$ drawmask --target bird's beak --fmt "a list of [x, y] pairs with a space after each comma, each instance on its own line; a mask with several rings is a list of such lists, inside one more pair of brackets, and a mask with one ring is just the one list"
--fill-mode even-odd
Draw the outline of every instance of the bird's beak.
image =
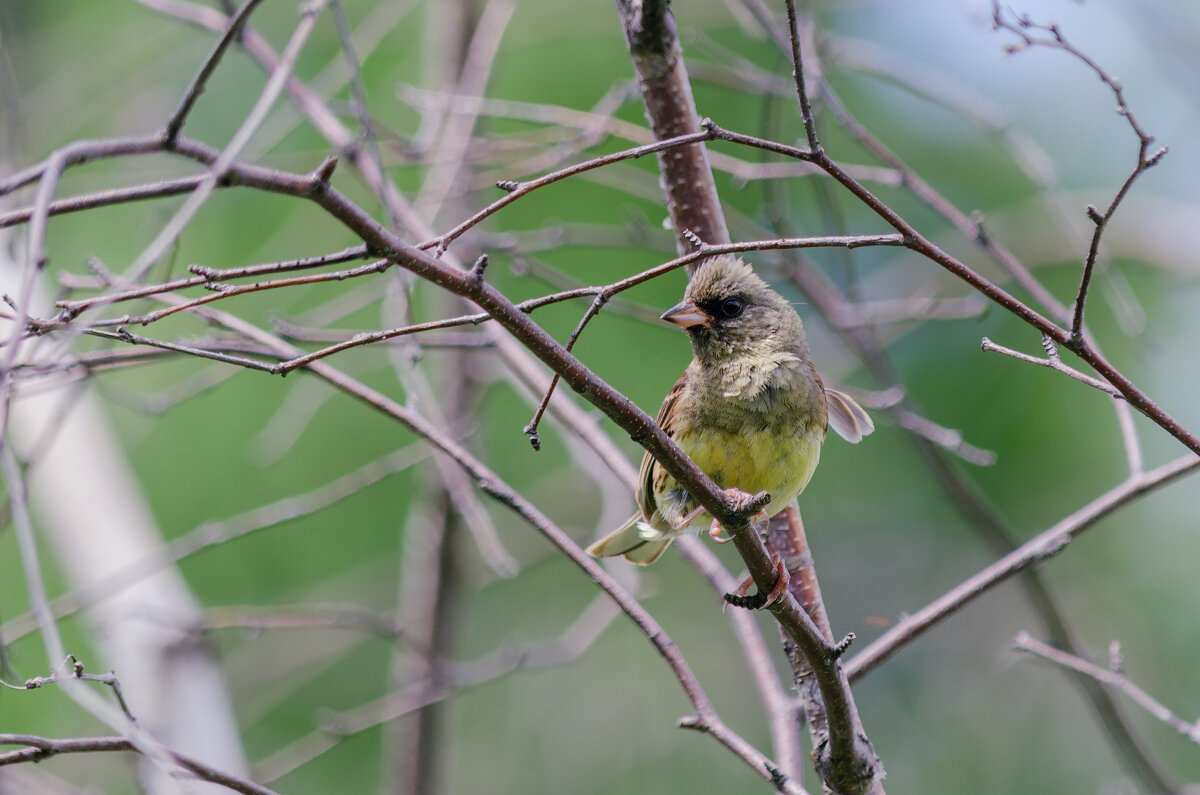
[[709, 326], [714, 318], [687, 299], [661, 314], [662, 319], [686, 329], [698, 325]]

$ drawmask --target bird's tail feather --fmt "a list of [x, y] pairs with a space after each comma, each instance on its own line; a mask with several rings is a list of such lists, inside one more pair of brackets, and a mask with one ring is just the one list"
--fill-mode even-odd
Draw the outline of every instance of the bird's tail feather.
[[597, 558], [623, 556], [637, 565], [649, 565], [658, 559], [674, 539], [672, 535], [646, 533], [646, 523], [639, 511], [619, 528], [587, 548], [587, 553]]

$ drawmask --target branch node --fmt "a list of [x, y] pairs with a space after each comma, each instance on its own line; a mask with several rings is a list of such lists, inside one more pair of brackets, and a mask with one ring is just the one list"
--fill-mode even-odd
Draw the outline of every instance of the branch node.
[[340, 159], [335, 155], [329, 155], [309, 176], [309, 180], [310, 184], [308, 190], [309, 194], [317, 194], [322, 193], [329, 187], [329, 183]]
[[1163, 146], [1158, 149], [1145, 160], [1144, 165], [1145, 168], [1149, 168], [1157, 165], [1168, 152], [1168, 146]]
[[534, 422], [531, 422], [524, 427], [523, 432], [528, 438], [532, 448], [536, 451], [541, 451], [541, 446], [540, 437], [536, 426]]
[[476, 260], [469, 271], [469, 275], [472, 280], [478, 284], [483, 282], [484, 273], [489, 263], [489, 257], [486, 253], [482, 253]]
[[1102, 225], [1105, 221], [1104, 217], [1094, 205], [1089, 204], [1086, 208], [1086, 213], [1089, 219], [1098, 226]]
[[1124, 659], [1119, 640], [1114, 640], [1110, 642], [1108, 649], [1109, 663], [1109, 670], [1120, 675], [1124, 673]]
[[521, 186], [520, 182], [512, 180], [500, 180], [495, 183], [497, 188], [510, 193], [518, 190]]
[[832, 647], [832, 655], [835, 660], [841, 658], [850, 647], [856, 638], [855, 633], [849, 631], [842, 640]]
[[990, 236], [986, 226], [984, 217], [982, 212], [977, 210], [972, 213], [972, 221], [975, 227], [976, 234], [975, 235], [976, 242], [983, 246], [990, 245]]

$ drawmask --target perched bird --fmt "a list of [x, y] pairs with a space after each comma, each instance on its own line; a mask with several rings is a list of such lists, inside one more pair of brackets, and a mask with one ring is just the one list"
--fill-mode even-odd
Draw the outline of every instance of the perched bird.
[[[752, 494], [765, 490], [772, 496], [764, 511], [769, 517], [784, 509], [806, 487], [816, 467], [829, 424], [846, 440], [855, 443], [874, 430], [873, 421], [849, 395], [824, 387], [812, 363], [801, 319], [789, 303], [737, 257], [725, 254], [707, 261], [696, 273], [685, 291], [684, 300], [663, 314], [662, 318], [687, 330], [694, 358], [666, 397], [657, 417], [658, 424], [719, 486]], [[709, 518], [693, 497], [647, 452], [641, 463], [637, 499], [639, 511], [615, 531], [587, 549], [595, 557], [622, 556], [644, 566], [658, 559], [673, 539], [694, 521]]]

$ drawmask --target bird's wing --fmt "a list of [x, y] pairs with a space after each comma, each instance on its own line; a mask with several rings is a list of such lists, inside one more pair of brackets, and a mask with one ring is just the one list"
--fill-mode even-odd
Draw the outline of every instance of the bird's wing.
[[[637, 495], [637, 501], [645, 519], [649, 521], [657, 509], [656, 493], [660, 492], [667, 474], [648, 451], [643, 456], [639, 472], [639, 485]], [[688, 375], [686, 370], [666, 396], [655, 420], [662, 427], [666, 434], [674, 439], [677, 428], [679, 400], [687, 384]]]

